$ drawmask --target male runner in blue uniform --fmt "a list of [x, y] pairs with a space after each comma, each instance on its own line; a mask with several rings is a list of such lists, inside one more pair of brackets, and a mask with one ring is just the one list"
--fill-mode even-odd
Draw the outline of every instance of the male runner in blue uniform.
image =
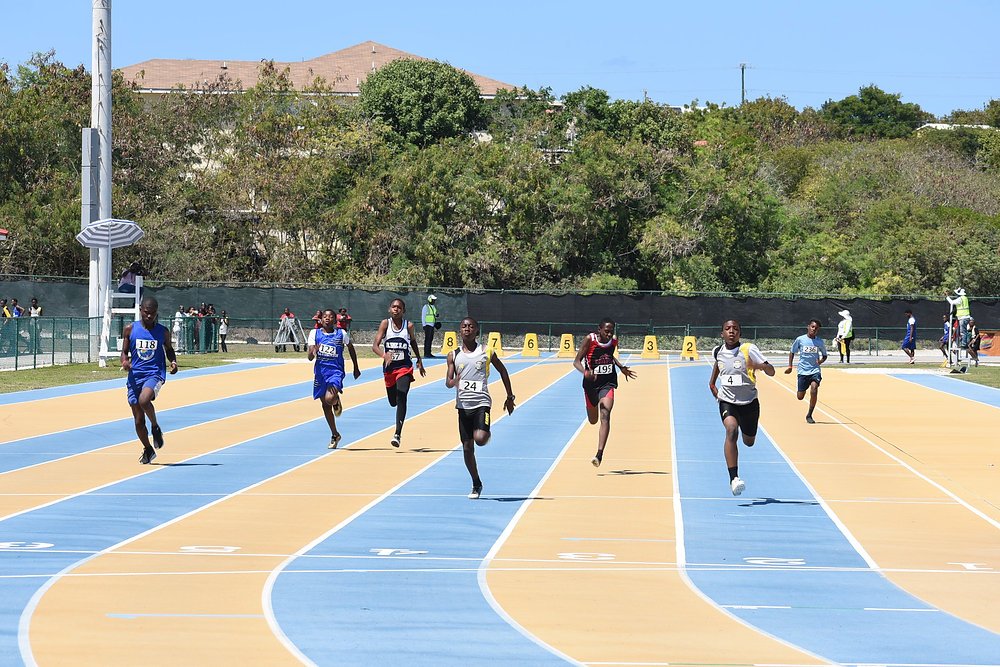
[[823, 339], [817, 336], [821, 326], [817, 319], [811, 319], [808, 324], [806, 333], [796, 338], [792, 345], [785, 374], [792, 373], [794, 354], [799, 353], [797, 385], [797, 399], [802, 401], [808, 388], [810, 394], [809, 407], [805, 419], [808, 424], [815, 424], [813, 414], [818, 398], [818, 391], [822, 378], [820, 366], [827, 360], [828, 356]]
[[315, 358], [313, 395], [315, 399], [320, 399], [324, 415], [331, 431], [330, 449], [335, 449], [342, 437], [336, 426], [335, 417], [340, 415], [343, 409], [340, 395], [343, 390], [343, 381], [345, 376], [344, 359], [344, 349], [348, 349], [353, 365], [353, 375], [356, 380], [361, 374], [358, 367], [356, 353], [347, 329], [337, 327], [336, 313], [331, 309], [327, 309], [321, 312], [320, 322], [321, 328], [311, 330], [308, 336], [307, 349], [307, 358], [312, 362]]
[[[161, 449], [164, 443], [162, 432], [157, 420], [153, 403], [166, 379], [166, 360], [170, 362], [169, 374], [175, 374], [178, 369], [170, 335], [165, 326], [157, 322], [158, 302], [154, 297], [144, 297], [140, 305], [140, 320], [126, 326], [123, 331], [123, 340], [120, 358], [122, 369], [128, 371], [127, 386], [127, 398], [134, 418], [135, 430], [144, 449], [139, 460], [140, 464], [149, 464], [156, 458], [156, 449]], [[151, 446], [145, 420], [149, 418], [153, 441]]]

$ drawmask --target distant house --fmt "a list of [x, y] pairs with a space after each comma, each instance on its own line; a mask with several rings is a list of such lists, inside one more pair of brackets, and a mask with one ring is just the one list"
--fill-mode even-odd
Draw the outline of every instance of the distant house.
[[927, 129], [940, 130], [975, 129], [993, 130], [998, 129], [989, 125], [971, 124], [960, 124], [938, 123], [927, 123], [917, 128], [917, 132]]
[[[300, 90], [310, 84], [318, 77], [324, 78], [335, 94], [350, 97], [359, 95], [359, 87], [369, 73], [390, 62], [401, 59], [431, 60], [371, 41], [362, 43], [312, 59], [298, 62], [274, 62], [279, 72], [287, 68], [293, 85]], [[126, 80], [136, 84], [140, 93], [151, 95], [166, 94], [182, 86], [188, 89], [204, 88], [224, 74], [241, 84], [244, 89], [252, 87], [258, 83], [260, 61], [152, 59], [124, 67], [119, 70]], [[500, 89], [514, 90], [513, 85], [470, 72], [465, 72], [473, 78], [484, 98], [493, 98]]]

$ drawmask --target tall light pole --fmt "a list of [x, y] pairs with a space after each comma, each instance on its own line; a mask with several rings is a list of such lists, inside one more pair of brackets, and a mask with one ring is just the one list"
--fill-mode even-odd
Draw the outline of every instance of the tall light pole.
[[[111, 116], [112, 109], [111, 26], [111, 0], [92, 0], [92, 84], [91, 127], [83, 129], [82, 146], [82, 196], [81, 229], [99, 219], [110, 218], [112, 213], [112, 174], [111, 167], [112, 145]], [[89, 286], [89, 317], [96, 318], [103, 314], [111, 279], [111, 254], [109, 249], [90, 249]], [[92, 329], [97, 322], [92, 319]]]
[[740, 63], [741, 75], [741, 105], [745, 104], [745, 77], [746, 63]]

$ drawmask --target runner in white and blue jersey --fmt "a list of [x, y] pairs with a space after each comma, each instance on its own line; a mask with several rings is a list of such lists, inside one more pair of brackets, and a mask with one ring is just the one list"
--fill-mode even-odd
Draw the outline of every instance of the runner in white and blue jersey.
[[797, 385], [797, 400], [803, 399], [808, 388], [810, 397], [806, 421], [811, 424], [815, 423], [813, 414], [818, 398], [818, 389], [822, 379], [820, 367], [828, 358], [824, 342], [818, 335], [821, 325], [817, 319], [813, 319], [808, 323], [806, 333], [796, 338], [792, 345], [785, 374], [792, 373], [794, 354], [799, 353]]
[[[162, 448], [164, 441], [161, 428], [158, 423], [153, 403], [166, 379], [167, 366], [166, 361], [170, 361], [169, 372], [174, 375], [178, 369], [170, 335], [166, 327], [157, 322], [158, 302], [154, 297], [144, 297], [140, 305], [140, 319], [126, 326], [123, 331], [120, 360], [122, 369], [128, 371], [127, 386], [127, 399], [133, 415], [136, 433], [143, 447], [143, 452], [138, 462], [149, 465], [156, 456], [156, 450]], [[147, 432], [146, 421], [148, 416], [151, 429]], [[149, 437], [150, 430], [152, 434], [152, 446]]]
[[337, 327], [337, 317], [333, 309], [325, 309], [320, 315], [320, 328], [315, 328], [310, 331], [307, 343], [307, 356], [310, 361], [315, 360], [313, 393], [314, 399], [320, 399], [323, 411], [331, 432], [330, 449], [335, 449], [342, 437], [337, 428], [335, 418], [341, 415], [343, 409], [341, 396], [345, 374], [344, 361], [344, 349], [348, 351], [352, 361], [354, 379], [360, 378], [361, 373], [358, 367], [356, 353], [348, 330]]

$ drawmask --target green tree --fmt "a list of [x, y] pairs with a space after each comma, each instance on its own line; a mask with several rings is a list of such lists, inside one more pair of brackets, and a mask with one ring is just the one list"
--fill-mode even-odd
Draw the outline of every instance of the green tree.
[[926, 113], [916, 103], [902, 103], [900, 94], [889, 94], [872, 84], [860, 89], [857, 95], [850, 96], [838, 101], [829, 100], [821, 106], [821, 115], [839, 128], [844, 135], [877, 138], [897, 138], [909, 136], [919, 126], [933, 119], [933, 115]]
[[471, 76], [445, 63], [430, 61], [396, 60], [371, 73], [360, 87], [358, 111], [365, 116], [379, 119], [395, 130], [404, 141], [419, 146], [426, 146], [443, 139], [467, 133], [481, 126], [484, 120], [484, 109], [479, 90]]

